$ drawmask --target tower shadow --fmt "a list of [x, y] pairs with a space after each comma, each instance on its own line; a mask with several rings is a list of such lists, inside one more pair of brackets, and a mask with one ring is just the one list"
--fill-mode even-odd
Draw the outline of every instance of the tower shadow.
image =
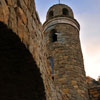
[[4, 23], [0, 22], [0, 100], [45, 100], [45, 92], [42, 78], [39, 70], [32, 56], [29, 51], [28, 51], [23, 43], [22, 44], [18, 36], [10, 29], [8, 29], [8, 28]]

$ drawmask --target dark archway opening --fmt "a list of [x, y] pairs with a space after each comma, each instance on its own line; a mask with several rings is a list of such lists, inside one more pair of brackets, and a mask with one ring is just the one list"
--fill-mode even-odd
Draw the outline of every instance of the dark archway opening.
[[51, 29], [50, 36], [50, 41], [52, 42], [56, 42], [57, 40], [57, 35], [56, 34], [57, 32], [54, 28], [52, 31]]
[[53, 11], [50, 11], [49, 14], [49, 18], [53, 17], [54, 15]]
[[43, 83], [39, 69], [38, 69], [36, 64], [32, 56], [28, 50], [26, 49], [24, 44], [22, 43], [21, 42], [18, 36], [10, 29], [8, 29], [6, 25], [1, 22], [0, 23], [0, 100], [45, 100], [45, 92]]
[[69, 14], [67, 9], [65, 8], [63, 8], [62, 12], [64, 13], [62, 14], [68, 16]]

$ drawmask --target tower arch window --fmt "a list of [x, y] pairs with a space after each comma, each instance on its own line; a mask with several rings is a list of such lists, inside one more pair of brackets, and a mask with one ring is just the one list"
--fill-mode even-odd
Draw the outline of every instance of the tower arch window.
[[50, 11], [49, 14], [49, 18], [53, 17], [54, 15], [53, 11]]
[[63, 11], [63, 15], [69, 15], [68, 10], [65, 8], [63, 8], [62, 13]]
[[56, 42], [57, 40], [57, 33], [56, 35], [57, 32], [54, 28], [52, 31], [51, 29], [50, 36], [50, 41], [52, 42]]

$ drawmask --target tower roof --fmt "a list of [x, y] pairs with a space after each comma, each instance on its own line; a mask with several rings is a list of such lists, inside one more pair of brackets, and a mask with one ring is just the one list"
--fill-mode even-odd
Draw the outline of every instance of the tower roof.
[[55, 4], [57, 5], [52, 5], [54, 6], [50, 7], [47, 13], [46, 21], [47, 20], [48, 20], [55, 17], [60, 17], [58, 16], [62, 17], [60, 16], [64, 17], [63, 16], [65, 17], [69, 17], [74, 18], [74, 15], [72, 9], [68, 6], [64, 4]]

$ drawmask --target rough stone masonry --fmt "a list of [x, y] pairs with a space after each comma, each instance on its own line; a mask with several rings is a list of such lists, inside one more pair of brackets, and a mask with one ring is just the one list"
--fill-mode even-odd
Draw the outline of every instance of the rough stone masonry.
[[[82, 72], [80, 67], [79, 69], [80, 73], [81, 74], [76, 74], [74, 66], [77, 66], [77, 64], [81, 64], [82, 57], [81, 52], [77, 52], [78, 46], [80, 46], [79, 41], [80, 40], [76, 41], [78, 37], [77, 32], [77, 28], [76, 30], [73, 26], [67, 25], [67, 24], [63, 27], [58, 24], [55, 28], [61, 30], [59, 29], [63, 30], [62, 29], [66, 31], [66, 33], [63, 32], [62, 38], [65, 38], [69, 40], [67, 41], [62, 41], [59, 36], [59, 40], [64, 45], [60, 45], [57, 47], [58, 43], [55, 43], [56, 47], [56, 48], [52, 47], [52, 53], [56, 53], [60, 54], [60, 59], [58, 54], [53, 57], [58, 59], [55, 60], [54, 58], [53, 64], [54, 62], [54, 74], [52, 77], [52, 68], [50, 68], [50, 63], [48, 60], [49, 54], [48, 45], [51, 46], [46, 40], [46, 36], [44, 32], [44, 28], [39, 19], [37, 12], [36, 12], [34, 0], [0, 0], [0, 100], [76, 100], [76, 96], [83, 96], [83, 99], [77, 99], [78, 100], [88, 100], [88, 97], [91, 97], [90, 100], [95, 100], [99, 100], [100, 95], [96, 95], [96, 99], [95, 98], [93, 91], [96, 90], [91, 88], [89, 91], [90, 86], [86, 87], [87, 83], [85, 78], [84, 68]], [[64, 72], [64, 68], [59, 69], [65, 63], [67, 70], [65, 74]], [[52, 36], [55, 37], [50, 41], [54, 41], [58, 40], [56, 35]], [[64, 44], [65, 42], [69, 43], [65, 48]], [[86, 91], [89, 90], [88, 95], [86, 93], [86, 97], [84, 91]], [[77, 45], [73, 46], [69, 45], [74, 44], [74, 40]], [[83, 79], [79, 80], [78, 81], [78, 77], [83, 77]], [[70, 39], [74, 39], [73, 38], [75, 39], [71, 42], [70, 43]], [[70, 48], [70, 50], [66, 50], [66, 47]], [[66, 84], [70, 86], [73, 86], [71, 87], [66, 87]], [[67, 73], [71, 73], [72, 77], [68, 77], [71, 75]], [[64, 52], [68, 55], [64, 56]], [[71, 61], [74, 56], [73, 62], [71, 62]], [[59, 65], [57, 60], [60, 60]], [[62, 72], [60, 76], [59, 71]], [[68, 61], [68, 65], [66, 65], [66, 61], [67, 63]], [[77, 79], [74, 79], [74, 77], [77, 77]], [[67, 68], [67, 66], [71, 66], [70, 65], [72, 66]], [[50, 15], [52, 16], [52, 11]], [[53, 50], [55, 48], [56, 52]], [[66, 14], [66, 11], [63, 13]], [[72, 50], [75, 49], [75, 52]], [[77, 26], [79, 25], [73, 24]], [[72, 53], [71, 51], [73, 51], [73, 55]], [[77, 59], [79, 59], [78, 63]], [[72, 15], [72, 13], [69, 14]], [[56, 64], [58, 67], [57, 66], [55, 67]], [[90, 93], [91, 96], [89, 96]], [[68, 36], [65, 35], [67, 34]], [[61, 48], [58, 47], [60, 46]], [[72, 56], [67, 56], [70, 55]], [[64, 75], [66, 76], [61, 76]]]
[[47, 13], [47, 17], [46, 21], [43, 26], [44, 26], [45, 41], [46, 43], [48, 54], [48, 58], [50, 55], [54, 61], [54, 84], [58, 87], [59, 87], [63, 94], [63, 96], [67, 95], [69, 99], [70, 100], [88, 100], [88, 91], [87, 86], [86, 79], [83, 62], [83, 59], [81, 51], [79, 36], [79, 33], [80, 27], [78, 23], [74, 18], [74, 16], [73, 12], [69, 6], [62, 4], [57, 4], [55, 5], [54, 5], [49, 9]]

